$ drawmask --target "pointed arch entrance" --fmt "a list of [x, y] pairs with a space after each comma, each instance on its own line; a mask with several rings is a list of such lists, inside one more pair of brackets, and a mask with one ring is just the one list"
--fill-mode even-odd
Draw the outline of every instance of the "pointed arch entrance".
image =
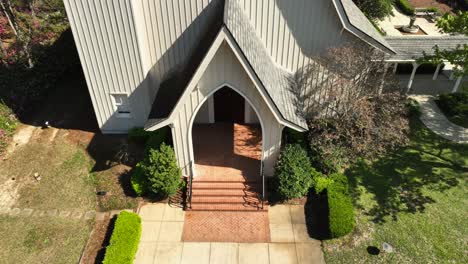
[[[189, 128], [189, 138], [192, 143], [191, 157], [194, 162], [193, 167], [194, 178], [192, 183], [190, 207], [194, 210], [263, 210], [263, 178], [262, 171], [263, 149], [263, 135], [264, 131], [261, 117], [256, 108], [244, 94], [232, 86], [225, 84], [212, 91], [212, 92], [194, 113]], [[200, 115], [209, 115], [208, 118], [200, 118]], [[245, 118], [249, 115], [255, 116], [250, 118]], [[216, 113], [216, 109], [222, 113]], [[208, 120], [212, 122], [202, 122]]]

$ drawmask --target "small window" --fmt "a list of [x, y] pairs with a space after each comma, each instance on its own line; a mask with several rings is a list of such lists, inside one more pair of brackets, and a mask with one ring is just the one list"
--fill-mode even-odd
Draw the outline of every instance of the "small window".
[[128, 96], [125, 94], [113, 94], [114, 100], [115, 105], [117, 109], [117, 113], [119, 117], [129, 117], [131, 112], [130, 110], [130, 106]]

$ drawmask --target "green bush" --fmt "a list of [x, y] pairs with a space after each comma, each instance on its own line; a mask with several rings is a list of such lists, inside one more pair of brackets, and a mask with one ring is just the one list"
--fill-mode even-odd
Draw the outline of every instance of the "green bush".
[[164, 198], [176, 193], [181, 184], [181, 171], [177, 164], [177, 161], [175, 155], [174, 150], [163, 142], [158, 149], [151, 148], [148, 152], [147, 157], [141, 162], [137, 164], [134, 174], [132, 176], [132, 185], [136, 193], [140, 195], [147, 193], [150, 195], [160, 198]]
[[130, 129], [128, 133], [128, 137], [131, 142], [134, 142], [140, 144], [145, 144], [148, 140], [150, 137], [152, 132], [147, 131], [143, 128], [137, 127], [133, 127], [135, 128]]
[[1, 100], [0, 103], [0, 154], [2, 151], [6, 146], [10, 138], [15, 130], [17, 126], [18, 122], [15, 116], [9, 107], [7, 107]]
[[298, 144], [287, 144], [281, 153], [275, 169], [275, 174], [277, 182], [276, 191], [280, 199], [286, 199], [298, 198], [306, 195], [313, 182], [313, 178], [318, 176], [319, 173], [312, 167], [306, 151]]
[[153, 132], [149, 132], [151, 133], [145, 145], [145, 152], [148, 153], [150, 149], [159, 149], [162, 143], [164, 143], [167, 145], [172, 145], [171, 135], [171, 131], [169, 127], [163, 127]]
[[307, 149], [307, 133], [303, 132], [299, 132], [294, 130], [290, 128], [285, 128], [283, 131], [283, 142], [286, 144], [299, 144], [302, 148]]
[[138, 165], [137, 164], [137, 168], [131, 176], [131, 185], [137, 196], [143, 196], [147, 194], [148, 192], [148, 187], [149, 183], [143, 170], [142, 169], [138, 169]]
[[354, 211], [351, 197], [350, 196], [348, 188], [348, 181], [345, 175], [338, 173], [336, 173], [329, 176], [333, 182], [328, 186], [327, 191], [329, 211], [329, 225], [331, 237], [335, 238], [343, 236], [349, 233], [353, 230], [355, 222], [354, 221]]
[[137, 214], [124, 211], [118, 215], [111, 237], [110, 243], [106, 248], [105, 256], [102, 264], [129, 264], [133, 263], [137, 251], [142, 229], [141, 224], [141, 218]]
[[407, 0], [396, 0], [395, 2], [397, 6], [403, 13], [407, 15], [412, 16], [415, 14], [415, 10]]
[[458, 92], [460, 93], [445, 94], [439, 95], [436, 100], [437, 104], [442, 111], [447, 117], [449, 119], [454, 123], [464, 127], [468, 127], [468, 92]]

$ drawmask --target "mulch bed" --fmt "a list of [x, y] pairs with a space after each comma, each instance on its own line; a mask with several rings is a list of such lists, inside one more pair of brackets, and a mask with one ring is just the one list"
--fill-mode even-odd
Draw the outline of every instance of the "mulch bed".
[[443, 13], [447, 12], [451, 12], [455, 8], [451, 5], [450, 1], [438, 0], [440, 1], [432, 0], [409, 0], [409, 3], [415, 8], [423, 8], [436, 7]]
[[105, 249], [109, 242], [115, 220], [115, 218], [106, 217], [105, 219], [100, 221], [96, 221], [94, 228], [89, 238], [81, 259], [79, 264], [89, 264], [102, 263], [105, 253]]

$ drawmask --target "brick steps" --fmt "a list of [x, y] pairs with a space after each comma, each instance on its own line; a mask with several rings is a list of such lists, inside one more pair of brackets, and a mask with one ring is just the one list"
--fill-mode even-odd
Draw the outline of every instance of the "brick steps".
[[259, 194], [261, 191], [261, 183], [257, 182], [239, 181], [194, 181], [192, 185], [192, 193], [191, 208], [188, 210], [197, 211], [267, 211], [267, 206], [262, 203]]

